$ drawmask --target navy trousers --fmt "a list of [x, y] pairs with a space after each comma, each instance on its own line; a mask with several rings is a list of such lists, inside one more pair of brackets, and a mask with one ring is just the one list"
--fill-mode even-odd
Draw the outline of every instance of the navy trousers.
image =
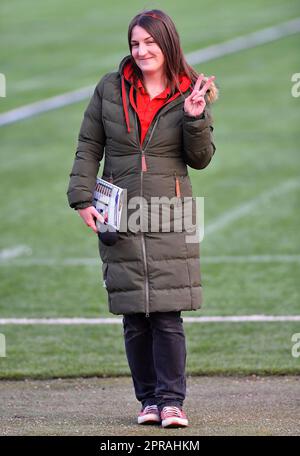
[[175, 405], [181, 408], [186, 394], [186, 378], [185, 374], [186, 358], [186, 353], [185, 336], [180, 312], [151, 312], [147, 318], [145, 314], [136, 314], [124, 315], [123, 320], [125, 347], [127, 357], [132, 377], [137, 400], [141, 402], [143, 407], [150, 405], [156, 404], [160, 410], [166, 405]]

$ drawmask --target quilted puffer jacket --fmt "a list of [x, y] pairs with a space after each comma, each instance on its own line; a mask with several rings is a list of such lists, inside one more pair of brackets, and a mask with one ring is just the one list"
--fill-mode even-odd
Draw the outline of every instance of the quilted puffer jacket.
[[[127, 190], [127, 203], [133, 197], [142, 197], [148, 202], [154, 197], [165, 197], [172, 198], [181, 203], [185, 197], [192, 197], [192, 189], [187, 166], [197, 169], [203, 169], [209, 164], [215, 151], [212, 135], [212, 119], [210, 115], [210, 102], [214, 101], [214, 96], [206, 97], [207, 105], [203, 115], [196, 117], [190, 117], [185, 114], [183, 107], [185, 97], [191, 93], [190, 89], [165, 105], [158, 111], [148, 131], [142, 147], [139, 140], [139, 124], [137, 116], [129, 101], [130, 83], [124, 78], [123, 71], [131, 56], [127, 56], [122, 60], [118, 71], [107, 74], [100, 80], [86, 109], [79, 134], [78, 144], [67, 193], [70, 206], [75, 209], [91, 206], [93, 191], [101, 160], [104, 156], [104, 163], [102, 177]], [[160, 222], [158, 230], [152, 230], [149, 222], [148, 231], [128, 228], [120, 232], [118, 242], [112, 246], [106, 246], [99, 239], [99, 251], [102, 261], [103, 278], [107, 289], [109, 310], [114, 314], [122, 314], [196, 310], [201, 306], [202, 296], [199, 255], [199, 242], [187, 242], [186, 231], [177, 232], [172, 225], [167, 233]], [[143, 219], [150, 219], [149, 208], [142, 215]], [[174, 223], [175, 209], [171, 207], [171, 218]], [[132, 213], [132, 209], [128, 209], [127, 217]]]

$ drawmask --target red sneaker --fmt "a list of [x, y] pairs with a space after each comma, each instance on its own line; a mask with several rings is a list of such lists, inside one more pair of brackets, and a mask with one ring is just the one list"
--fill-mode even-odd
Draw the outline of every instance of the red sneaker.
[[162, 410], [161, 414], [161, 418], [162, 422], [161, 423], [162, 427], [166, 428], [167, 427], [187, 427], [188, 425], [188, 420], [185, 414], [179, 407], [173, 406], [165, 406]]
[[155, 405], [151, 405], [147, 406], [139, 413], [137, 421], [138, 421], [138, 424], [153, 424], [160, 423], [161, 420], [160, 417], [157, 406]]

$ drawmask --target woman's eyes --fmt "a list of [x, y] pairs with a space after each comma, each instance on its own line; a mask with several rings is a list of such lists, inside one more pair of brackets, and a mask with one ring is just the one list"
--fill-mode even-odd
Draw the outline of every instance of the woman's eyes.
[[[151, 44], [155, 44], [155, 42], [153, 41], [149, 41], [145, 42], [146, 45], [149, 44], [147, 45]], [[137, 47], [138, 45], [138, 43], [134, 43], [133, 42], [132, 47]]]

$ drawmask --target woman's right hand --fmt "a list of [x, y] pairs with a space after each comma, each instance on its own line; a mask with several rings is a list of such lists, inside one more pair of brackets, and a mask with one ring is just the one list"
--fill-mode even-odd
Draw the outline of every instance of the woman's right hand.
[[98, 212], [94, 206], [89, 206], [89, 207], [82, 209], [78, 209], [77, 211], [87, 226], [90, 227], [97, 235], [98, 231], [95, 223], [95, 219], [96, 219], [100, 221], [100, 223], [104, 223], [104, 219], [102, 215]]

